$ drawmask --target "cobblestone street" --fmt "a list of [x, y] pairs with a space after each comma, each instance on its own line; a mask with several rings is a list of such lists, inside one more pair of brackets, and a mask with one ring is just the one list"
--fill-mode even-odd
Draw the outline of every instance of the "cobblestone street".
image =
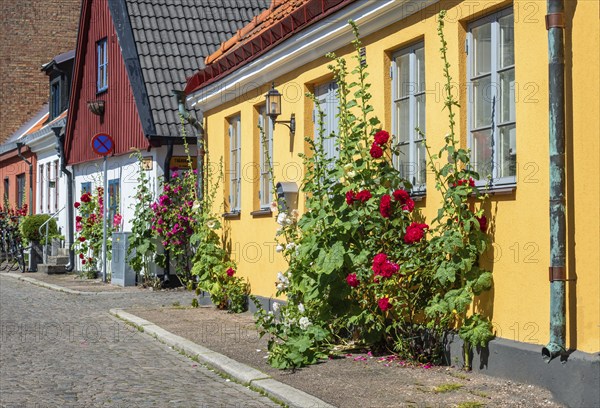
[[0, 275], [0, 407], [128, 407], [255, 407], [278, 406], [268, 399], [241, 385], [227, 381], [204, 367], [114, 318], [107, 313], [110, 308], [130, 308], [179, 304], [186, 305], [190, 303], [192, 294], [184, 292], [150, 292], [108, 293], [79, 296], [52, 291]]

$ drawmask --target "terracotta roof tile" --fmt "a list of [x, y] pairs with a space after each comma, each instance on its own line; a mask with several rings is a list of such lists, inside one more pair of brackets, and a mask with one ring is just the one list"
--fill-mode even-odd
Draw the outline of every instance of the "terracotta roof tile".
[[327, 16], [351, 3], [356, 0], [272, 0], [270, 7], [253, 18], [251, 22], [240, 29], [229, 39], [221, 43], [219, 48], [205, 59], [205, 67], [188, 79], [185, 92], [189, 94], [221, 78], [261, 55], [293, 34], [313, 24]]

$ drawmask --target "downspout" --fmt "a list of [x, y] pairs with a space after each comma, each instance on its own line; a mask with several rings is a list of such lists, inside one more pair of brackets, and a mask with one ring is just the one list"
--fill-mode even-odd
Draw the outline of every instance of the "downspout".
[[[61, 134], [63, 127], [52, 127], [57, 139], [57, 148], [60, 159], [60, 167], [62, 172], [66, 175], [67, 179], [67, 241], [69, 252], [69, 262], [66, 266], [67, 272], [72, 272], [75, 267], [75, 252], [72, 246], [74, 238], [74, 227], [73, 222], [74, 216], [72, 203], [74, 203], [73, 196], [73, 175], [66, 167], [64, 152], [64, 134]], [[57, 184], [56, 188], [58, 188]]]
[[[167, 153], [165, 157], [164, 166], [164, 178], [165, 182], [169, 182], [171, 178], [170, 163], [173, 153], [173, 141], [169, 140], [167, 149]], [[170, 279], [170, 255], [169, 251], [165, 249], [165, 264], [163, 280], [163, 286], [169, 283]]]
[[22, 142], [17, 142], [17, 154], [20, 159], [26, 163], [29, 167], [29, 215], [33, 215], [33, 167], [32, 163], [23, 156], [20, 149], [24, 146]]
[[205, 159], [204, 136], [204, 130], [200, 122], [193, 116], [190, 113], [186, 108], [185, 99], [185, 94], [183, 91], [173, 90], [173, 94], [177, 100], [179, 113], [183, 118], [187, 122], [196, 129], [198, 133], [197, 144], [199, 152], [198, 163], [198, 198], [202, 206], [204, 194], [204, 165]]
[[564, 46], [563, 41], [564, 19], [564, 7], [563, 0], [547, 0], [546, 27], [548, 31], [549, 79], [549, 131], [550, 183], [549, 199], [550, 209], [550, 265], [549, 269], [550, 289], [550, 341], [542, 350], [542, 356], [549, 362], [566, 350], [566, 345], [566, 248], [565, 178], [565, 150], [564, 109]]

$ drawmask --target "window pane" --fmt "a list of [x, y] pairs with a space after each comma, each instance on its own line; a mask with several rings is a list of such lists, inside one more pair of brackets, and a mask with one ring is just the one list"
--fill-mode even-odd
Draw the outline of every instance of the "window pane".
[[500, 88], [501, 92], [500, 99], [501, 106], [500, 113], [500, 123], [515, 121], [515, 73], [514, 68], [507, 71], [500, 73]]
[[503, 67], [514, 65], [514, 31], [513, 14], [506, 16], [499, 19], [500, 32], [499, 57], [500, 66]]
[[412, 88], [410, 82], [409, 58], [410, 56], [408, 53], [403, 55], [399, 56], [396, 60], [398, 67], [398, 79], [399, 77], [397, 92], [397, 97], [399, 98], [405, 96], [409, 94]]
[[409, 131], [410, 133], [409, 124], [409, 100], [405, 99], [397, 103], [397, 117], [398, 125], [397, 123], [398, 135], [398, 141], [401, 143], [409, 141]]
[[476, 76], [491, 72], [491, 24], [488, 23], [472, 29], [472, 33], [474, 45], [474, 60], [475, 64], [472, 76]]
[[514, 125], [502, 126], [499, 132], [498, 155], [498, 166], [497, 177], [510, 177], [516, 175], [516, 133]]
[[424, 52], [424, 48], [420, 48], [415, 50], [416, 64], [416, 72], [417, 92], [425, 92], [425, 71]]
[[492, 149], [491, 130], [483, 130], [472, 133], [472, 150], [473, 164], [476, 172], [478, 172], [481, 180], [491, 174], [492, 154]]
[[415, 178], [413, 187], [422, 186], [424, 187], [426, 179], [427, 159], [427, 155], [425, 147], [424, 142], [416, 142], [415, 150], [417, 167], [414, 176]]
[[410, 167], [409, 144], [405, 144], [400, 146], [400, 152], [398, 158], [398, 169], [401, 177], [407, 179], [409, 178]]
[[[423, 94], [416, 97], [415, 96], [416, 108], [415, 110], [416, 116], [415, 124], [419, 129], [424, 135], [426, 131], [425, 126], [425, 94]], [[415, 131], [415, 139], [421, 139], [421, 135]]]
[[492, 125], [492, 94], [491, 78], [488, 76], [473, 81], [473, 90], [474, 98], [473, 102], [474, 106], [473, 112], [474, 112], [472, 123], [474, 128], [478, 128]]

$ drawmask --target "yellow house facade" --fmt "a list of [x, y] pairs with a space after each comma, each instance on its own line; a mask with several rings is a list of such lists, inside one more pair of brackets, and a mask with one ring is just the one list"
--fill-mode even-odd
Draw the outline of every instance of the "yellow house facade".
[[[410, 130], [416, 125], [425, 130], [427, 144], [438, 150], [447, 131], [447, 115], [442, 111], [444, 82], [436, 17], [440, 10], [447, 9], [445, 29], [451, 75], [461, 107], [456, 118], [463, 145], [471, 148], [478, 171], [492, 174], [491, 196], [485, 210], [491, 225], [493, 247], [482, 260], [493, 271], [494, 287], [482, 299], [494, 324], [497, 337], [525, 344], [544, 345], [549, 337], [550, 296], [549, 145], [549, 100], [548, 33], [545, 25], [546, 1], [337, 1], [312, 20], [287, 25], [284, 17], [316, 2], [277, 2], [207, 59], [207, 68], [188, 80], [188, 104], [203, 111], [208, 159], [213, 164], [224, 158], [224, 183], [219, 190], [214, 210], [226, 219], [224, 232], [241, 274], [249, 279], [253, 293], [266, 298], [274, 297], [277, 271], [286, 271], [285, 259], [276, 252], [275, 234], [278, 226], [269, 208], [272, 195], [261, 172], [261, 141], [259, 123], [272, 135], [272, 158], [276, 181], [301, 184], [304, 170], [299, 153], [308, 153], [304, 136], [315, 136], [314, 105], [304, 94], [313, 91], [327, 104], [335, 103], [335, 92], [325, 53], [334, 52], [353, 64], [349, 18], [357, 22], [365, 49], [375, 113], [383, 124], [405, 148], [409, 158], [402, 169], [418, 188], [418, 205], [429, 220], [435, 216], [441, 198], [432, 177], [422, 162], [422, 143]], [[600, 200], [600, 160], [599, 3], [591, 1], [565, 2], [565, 40], [566, 239], [567, 243], [566, 284], [567, 348], [595, 354], [600, 350], [600, 272], [598, 204]], [[286, 125], [276, 124], [273, 130], [264, 114], [265, 95], [273, 83], [283, 97], [279, 121], [295, 116], [295, 135]], [[297, 206], [300, 213], [305, 211], [301, 191]], [[280, 29], [281, 38], [273, 40], [273, 27]], [[491, 115], [494, 119], [490, 125], [479, 119]]]

